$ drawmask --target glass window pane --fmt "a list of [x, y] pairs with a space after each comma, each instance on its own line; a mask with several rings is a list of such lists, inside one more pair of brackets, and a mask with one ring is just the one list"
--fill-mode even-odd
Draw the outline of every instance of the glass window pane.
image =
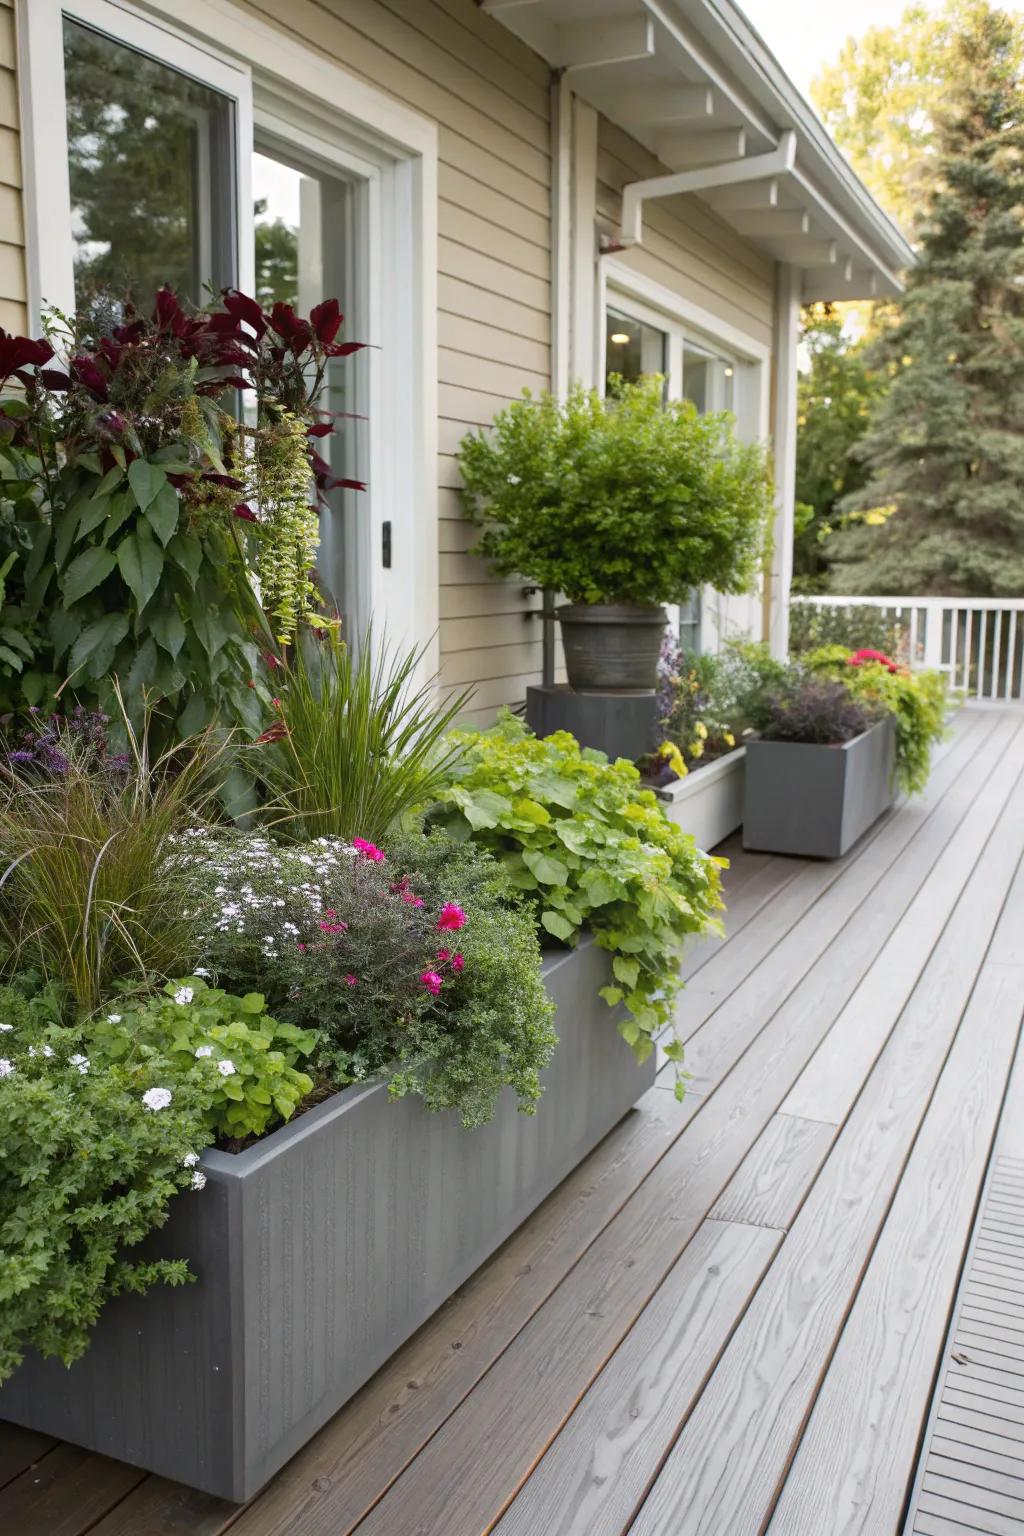
[[181, 297], [197, 302], [236, 280], [234, 210], [234, 103], [229, 97], [137, 51], [65, 17], [64, 48], [76, 306], [85, 311], [100, 297], [134, 300], [145, 306], [159, 286], [168, 282]]
[[696, 349], [687, 343], [684, 347], [683, 376], [683, 397], [693, 402], [699, 412], [734, 410], [734, 365], [725, 358]]
[[[272, 142], [260, 143], [252, 158], [257, 296], [264, 307], [280, 301], [294, 305], [303, 315], [324, 298], [336, 297], [346, 318], [344, 336], [364, 340], [353, 317], [359, 309], [355, 283], [359, 184]], [[321, 518], [321, 545], [318, 562], [319, 578], [327, 599], [341, 612], [347, 631], [358, 636], [369, 619], [364, 600], [368, 582], [359, 580], [362, 551], [361, 531], [367, 515], [366, 494], [337, 488], [328, 497], [329, 506]], [[329, 362], [321, 405], [335, 414], [334, 433], [317, 441], [317, 448], [338, 477], [367, 480], [365, 424], [355, 413], [365, 413], [360, 397], [363, 357], [357, 354]]]
[[618, 375], [628, 382], [634, 382], [645, 374], [666, 373], [667, 347], [667, 335], [657, 328], [609, 309], [606, 315], [606, 382], [613, 375]]

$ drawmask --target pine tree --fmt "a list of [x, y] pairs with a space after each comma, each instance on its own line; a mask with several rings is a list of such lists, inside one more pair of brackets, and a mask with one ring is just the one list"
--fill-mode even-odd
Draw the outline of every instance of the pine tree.
[[956, 43], [960, 62], [948, 110], [938, 124], [935, 190], [918, 233], [920, 259], [877, 347], [877, 362], [893, 380], [858, 451], [870, 471], [866, 486], [843, 503], [843, 511], [861, 514], [861, 522], [832, 541], [834, 591], [886, 594], [1015, 595], [1024, 592], [1024, 91], [1017, 71], [1013, 24], [1007, 16], [982, 3], [972, 7]]

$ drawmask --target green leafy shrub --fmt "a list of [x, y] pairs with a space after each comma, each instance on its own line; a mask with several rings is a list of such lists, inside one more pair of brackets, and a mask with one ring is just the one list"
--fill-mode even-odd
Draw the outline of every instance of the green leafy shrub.
[[[514, 885], [531, 899], [540, 929], [559, 941], [574, 942], [585, 926], [613, 957], [614, 984], [603, 992], [610, 1006], [624, 1001], [628, 1014], [619, 1029], [642, 1061], [653, 1048], [653, 1036], [671, 1021], [677, 992], [679, 948], [686, 935], [717, 929], [721, 862], [698, 851], [692, 838], [666, 819], [653, 792], [640, 788], [638, 769], [623, 759], [611, 765], [602, 753], [582, 749], [568, 732], [537, 739], [507, 713], [491, 731], [457, 733], [463, 754], [430, 817], [454, 837], [474, 840], [500, 860]], [[678, 1059], [682, 1048], [674, 1041], [669, 1053]]]
[[170, 1200], [181, 1190], [201, 1190], [206, 1178], [196, 1165], [211, 1136], [207, 1120], [210, 1074], [195, 1060], [187, 1070], [154, 1048], [116, 1063], [91, 1059], [88, 1031], [63, 1026], [57, 994], [3, 987], [0, 996], [0, 1381], [12, 1374], [28, 1347], [70, 1363], [82, 1354], [105, 1300], [125, 1290], [144, 1291], [157, 1283], [182, 1284], [190, 1278], [185, 1260], [133, 1260], [131, 1249], [166, 1220]]
[[[740, 736], [749, 731], [760, 697], [779, 685], [785, 674], [785, 665], [772, 658], [766, 646], [755, 642], [728, 641], [718, 654], [702, 654], [680, 648], [673, 639], [665, 639], [659, 662], [658, 711], [667, 746], [677, 748], [686, 769], [720, 756], [738, 746]], [[664, 747], [656, 763], [663, 763], [668, 755]]]
[[366, 635], [356, 657], [332, 629], [302, 634], [285, 669], [278, 674], [277, 723], [251, 755], [270, 795], [268, 815], [282, 835], [302, 840], [324, 835], [349, 839], [358, 835], [377, 841], [386, 839], [414, 807], [430, 799], [443, 778], [453, 751], [443, 745], [443, 736], [470, 696], [464, 693], [440, 705], [433, 687], [414, 683], [423, 652], [414, 649], [399, 655], [374, 646], [372, 634]]
[[210, 1078], [207, 1122], [219, 1139], [238, 1139], [262, 1135], [276, 1119], [288, 1120], [314, 1086], [312, 1078], [295, 1066], [300, 1057], [308, 1057], [316, 1041], [316, 1032], [277, 1021], [266, 1013], [264, 996], [255, 992], [237, 998], [209, 985], [196, 975], [168, 982], [158, 995], [116, 1005], [123, 1008], [92, 1027], [91, 1037], [106, 1060], [126, 1060], [143, 1045], [170, 1059], [183, 1074], [200, 1061]]
[[490, 431], [464, 437], [459, 453], [467, 513], [483, 531], [476, 549], [503, 575], [520, 575], [584, 603], [621, 602], [652, 604], [678, 600], [680, 593], [707, 582], [723, 592], [742, 592], [752, 585], [764, 556], [772, 505], [771, 485], [763, 446], [738, 441], [728, 414], [699, 414], [691, 402], [664, 402], [659, 378], [622, 386], [611, 399], [575, 385], [564, 403], [549, 395], [521, 399], [499, 412]]
[[945, 722], [949, 699], [947, 682], [943, 674], [933, 671], [909, 671], [883, 653], [865, 650], [852, 652], [843, 646], [828, 646], [807, 654], [803, 661], [815, 672], [838, 679], [859, 702], [876, 713], [884, 711], [893, 717], [896, 737], [896, 772], [901, 786], [908, 794], [922, 790], [929, 778], [932, 748], [945, 735]]
[[80, 1013], [91, 1012], [118, 981], [142, 982], [151, 971], [169, 974], [183, 962], [188, 931], [179, 904], [159, 870], [166, 840], [212, 805], [223, 778], [225, 751], [207, 735], [151, 759], [146, 735], [138, 738], [128, 726], [128, 753], [111, 756], [102, 748], [105, 717], [88, 716], [66, 721], [50, 718], [28, 732], [0, 763], [0, 923], [14, 966], [38, 965], [49, 978], [68, 988]]
[[827, 646], [839, 644], [852, 650], [869, 646], [890, 655], [899, 655], [901, 646], [906, 637], [906, 630], [883, 610], [867, 605], [855, 606], [794, 602], [790, 608], [789, 637], [790, 651], [795, 656]]
[[503, 872], [485, 854], [438, 837], [416, 838], [383, 850], [366, 840], [317, 839], [310, 843], [276, 844], [262, 834], [226, 833], [184, 835], [170, 856], [168, 874], [188, 893], [185, 900], [195, 931], [195, 955], [225, 987], [262, 992], [275, 1016], [320, 1033], [314, 1060], [317, 1072], [335, 1086], [385, 1075], [392, 1096], [419, 1093], [430, 1109], [456, 1108], [467, 1126], [488, 1120], [501, 1087], [511, 1086], [523, 1111], [531, 1112], [540, 1094], [539, 1074], [553, 1051], [552, 1008], [541, 979], [539, 950], [531, 917], [521, 910]]

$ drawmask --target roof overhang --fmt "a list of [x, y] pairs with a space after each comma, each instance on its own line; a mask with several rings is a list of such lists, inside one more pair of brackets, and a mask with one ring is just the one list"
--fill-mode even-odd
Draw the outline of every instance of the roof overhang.
[[482, 7], [570, 79], [575, 92], [646, 147], [672, 174], [627, 187], [621, 236], [625, 244], [638, 238], [644, 200], [686, 192], [696, 193], [747, 240], [773, 258], [793, 264], [803, 273], [803, 302], [895, 296], [902, 290], [901, 273], [915, 261], [908, 241], [859, 180], [811, 108], [783, 72], [773, 55], [731, 0], [482, 0]]

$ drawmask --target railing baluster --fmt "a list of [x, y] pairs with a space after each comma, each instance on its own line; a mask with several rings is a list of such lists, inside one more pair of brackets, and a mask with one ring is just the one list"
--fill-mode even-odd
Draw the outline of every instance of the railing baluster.
[[1008, 662], [1008, 675], [1006, 695], [1008, 700], [1024, 697], [1024, 676], [1022, 676], [1022, 686], [1019, 695], [1015, 687], [1016, 673], [1017, 612], [1015, 608], [1010, 613], [1010, 625], [1007, 650]]
[[984, 685], [985, 681], [985, 656], [987, 633], [987, 613], [983, 609], [978, 613], [979, 627], [978, 660], [977, 667], [976, 697], [981, 700], [985, 695]]
[[1004, 610], [1000, 609], [995, 612], [995, 627], [993, 649], [992, 672], [992, 687], [990, 697], [994, 700], [998, 700], [1001, 696], [1000, 662], [1001, 658], [1001, 644], [1004, 614]]

